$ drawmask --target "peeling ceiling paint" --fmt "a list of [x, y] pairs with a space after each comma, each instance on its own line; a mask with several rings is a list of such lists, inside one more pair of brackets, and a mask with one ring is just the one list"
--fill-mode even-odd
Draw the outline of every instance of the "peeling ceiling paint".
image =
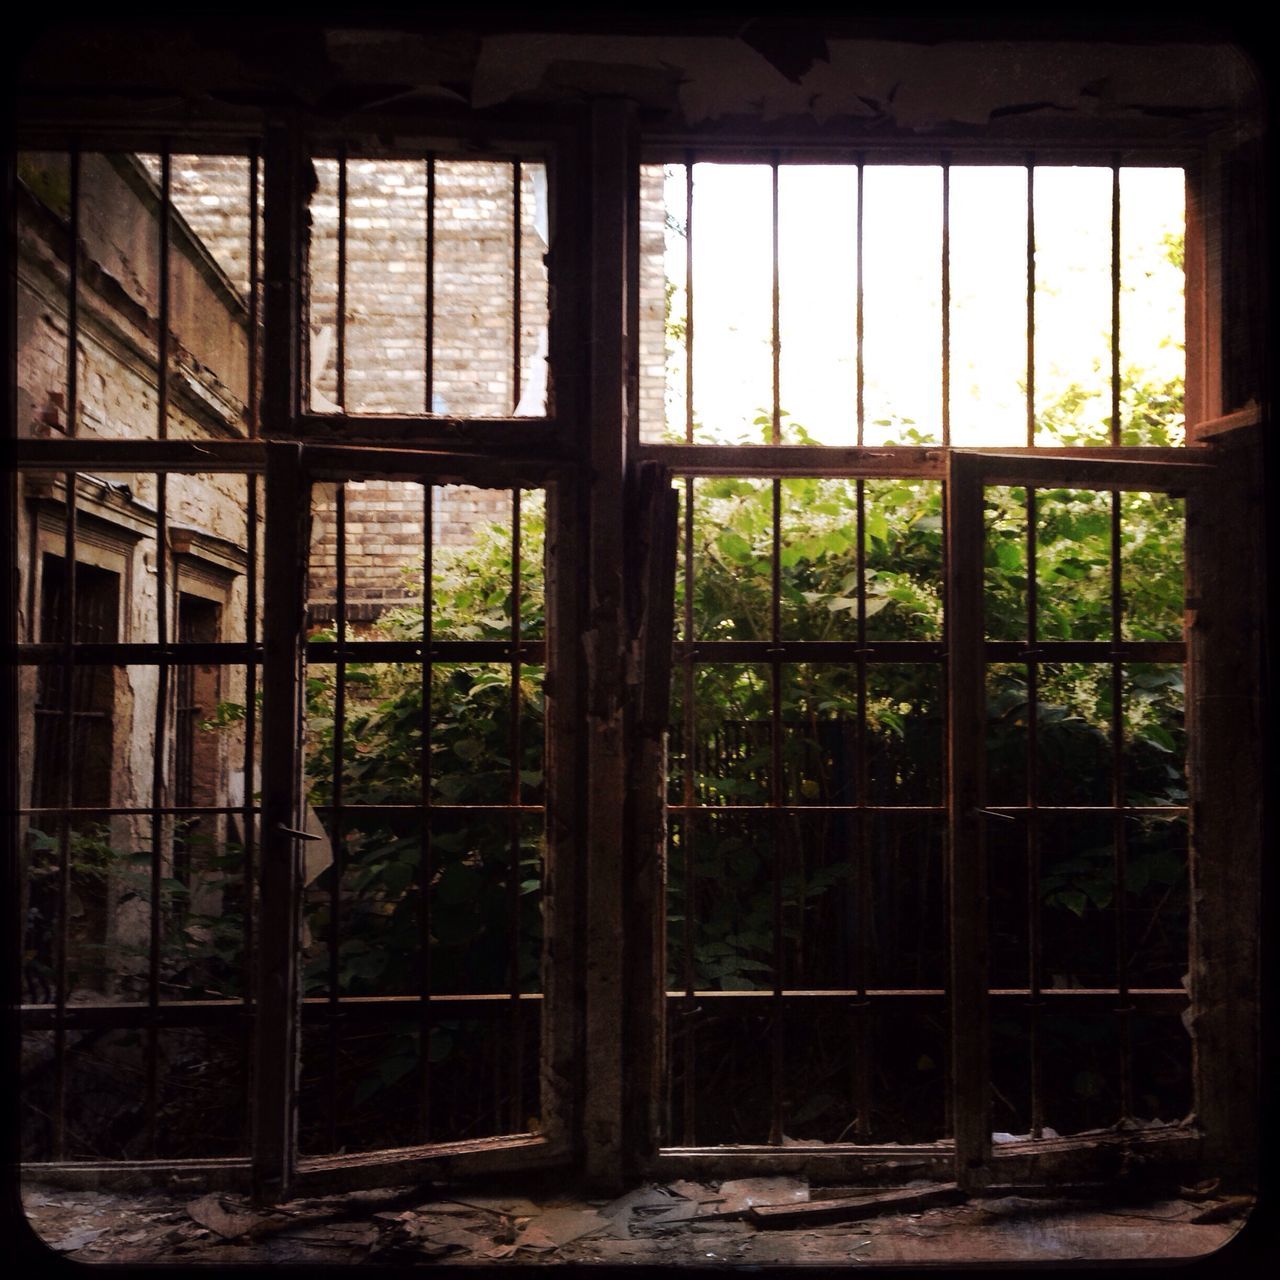
[[1246, 60], [1229, 46], [1096, 44], [1073, 42], [949, 42], [929, 47], [901, 41], [828, 41], [829, 60], [816, 59], [793, 82], [746, 42], [726, 37], [643, 37], [535, 34], [494, 36], [483, 39], [472, 82], [471, 106], [481, 108], [519, 100], [539, 100], [600, 91], [601, 82], [649, 107], [676, 111], [688, 126], [746, 113], [767, 121], [807, 116], [821, 124], [834, 117], [880, 118], [904, 130], [920, 131], [951, 123], [986, 125], [995, 111], [1031, 106], [1094, 115], [1177, 109], [1236, 111], [1251, 95], [1254, 80]]

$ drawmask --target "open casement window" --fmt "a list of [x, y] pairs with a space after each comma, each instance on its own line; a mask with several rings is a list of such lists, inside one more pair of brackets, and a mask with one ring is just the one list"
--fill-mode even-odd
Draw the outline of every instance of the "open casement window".
[[961, 1182], [1005, 1182], [1063, 1159], [1105, 1170], [1120, 1142], [1152, 1159], [1184, 1160], [1197, 1147], [1188, 1010], [1199, 997], [1189, 897], [1203, 849], [1190, 819], [1204, 778], [1187, 774], [1187, 659], [1183, 533], [1216, 474], [1212, 464], [1192, 457], [1159, 462], [956, 453], [949, 465], [949, 867], [951, 1054], [956, 1171]]
[[[549, 868], [571, 855], [553, 835], [569, 782], [552, 757], [563, 714], [548, 690], [554, 679], [559, 593], [544, 554], [545, 513], [559, 501], [554, 478], [538, 468], [399, 450], [275, 445], [268, 446], [268, 626], [266, 719], [263, 916], [291, 923], [263, 941], [281, 977], [280, 989], [264, 991], [259, 1077], [278, 1086], [273, 1115], [296, 1117], [296, 1138], [285, 1135], [282, 1155], [301, 1180], [399, 1166], [459, 1173], [539, 1167], [568, 1159], [566, 1075], [548, 1068], [571, 1055], [570, 975], [545, 963], [545, 956], [567, 948], [571, 920]], [[375, 629], [362, 622], [349, 597], [391, 550], [371, 507], [395, 510], [402, 597]], [[495, 506], [495, 519], [461, 548], [447, 538], [449, 515], [481, 498]]]

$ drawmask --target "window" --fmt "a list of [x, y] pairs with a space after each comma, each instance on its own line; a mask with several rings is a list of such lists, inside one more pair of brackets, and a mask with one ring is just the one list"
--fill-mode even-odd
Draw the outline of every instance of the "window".
[[[84, 144], [50, 125], [19, 158], [18, 533], [21, 831], [54, 826], [26, 864], [57, 922], [27, 969], [25, 1156], [33, 1162], [219, 1160], [267, 1197], [359, 1178], [572, 1166], [596, 1181], [681, 1169], [769, 1171], [799, 1143], [806, 1159], [856, 1180], [888, 1152], [973, 1186], [1132, 1153], [1196, 1158], [1209, 1176], [1249, 1163], [1254, 1095], [1224, 1083], [1257, 1043], [1247, 955], [1219, 958], [1258, 866], [1246, 758], [1256, 742], [1256, 582], [1209, 566], [1252, 563], [1247, 407], [1221, 398], [1222, 273], [1211, 228], [1224, 182], [1213, 147], [1182, 137], [1062, 148], [992, 132], [985, 153], [914, 137], [890, 153], [865, 133], [802, 149], [762, 127], [745, 139], [643, 134], [632, 108], [612, 100], [563, 110], [387, 121], [313, 119], [162, 138], [120, 123]], [[92, 984], [72, 962], [76, 844], [88, 808], [106, 820], [107, 948]], [[93, 672], [115, 780], [35, 781], [48, 742], [91, 743], [67, 697]], [[75, 628], [55, 635], [61, 565], [77, 565]], [[95, 638], [79, 621], [111, 593], [119, 618]], [[133, 1101], [108, 1125], [111, 1075], [134, 1079]], [[1185, 202], [1186, 333], [1178, 329], [1179, 233]], [[1072, 332], [1070, 294], [1091, 317]]]

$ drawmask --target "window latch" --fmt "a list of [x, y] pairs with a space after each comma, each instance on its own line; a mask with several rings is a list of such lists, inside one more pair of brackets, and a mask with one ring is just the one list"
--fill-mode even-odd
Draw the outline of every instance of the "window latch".
[[321, 841], [323, 837], [312, 833], [285, 826], [283, 823], [277, 823], [276, 828], [279, 832], [293, 836], [308, 841]]
[[1015, 816], [998, 812], [993, 810], [982, 808], [974, 808], [971, 812], [976, 815], [1012, 822], [1016, 821]]

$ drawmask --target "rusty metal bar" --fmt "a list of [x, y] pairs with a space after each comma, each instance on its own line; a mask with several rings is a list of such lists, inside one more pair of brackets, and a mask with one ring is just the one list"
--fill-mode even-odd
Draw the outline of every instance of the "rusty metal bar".
[[521, 397], [522, 371], [521, 348], [521, 296], [522, 290], [521, 269], [522, 265], [521, 252], [522, 244], [521, 199], [522, 169], [520, 159], [512, 160], [513, 206], [513, 243], [512, 247], [513, 277], [512, 345], [513, 349], [511, 413], [516, 415]]
[[856, 445], [860, 450], [864, 445], [865, 406], [864, 395], [864, 186], [865, 167], [863, 156], [859, 154], [856, 161], [857, 187], [855, 226], [856, 294]]
[[1027, 560], [1026, 621], [1028, 649], [1026, 659], [1027, 689], [1026, 793], [1027, 811], [1026, 849], [1027, 865], [1026, 907], [1028, 916], [1028, 982], [1031, 991], [1029, 1045], [1031, 1065], [1031, 1137], [1038, 1140], [1043, 1134], [1044, 1108], [1040, 1030], [1041, 945], [1040, 860], [1040, 824], [1037, 809], [1039, 797], [1038, 724], [1038, 687], [1039, 665], [1035, 655], [1038, 639], [1037, 493], [1033, 486], [1027, 490], [1026, 556]]
[[260, 427], [259, 393], [260, 325], [259, 286], [259, 224], [258, 211], [259, 189], [259, 159], [258, 146], [255, 142], [250, 145], [248, 156], [249, 178], [249, 293], [248, 301], [249, 319], [249, 358], [246, 414], [249, 438], [257, 438]]
[[947, 588], [951, 644], [949, 686], [948, 748], [952, 759], [948, 796], [950, 810], [950, 996], [956, 1180], [968, 1189], [985, 1181], [991, 1150], [989, 1009], [987, 993], [988, 897], [984, 820], [978, 813], [984, 802], [985, 682], [983, 660], [983, 482], [981, 459], [953, 453], [947, 493], [947, 523], [951, 530], [951, 570]]
[[[951, 698], [952, 664], [949, 658], [954, 632], [951, 621], [950, 598], [945, 586], [950, 580], [951, 546], [951, 532], [949, 524], [944, 518], [941, 532], [942, 638], [944, 651], [948, 656], [939, 666], [943, 738], [944, 745], [951, 742]], [[944, 1096], [944, 1135], [954, 1135], [955, 1115], [954, 1065], [950, 1038], [948, 1038], [943, 1076]], [[950, 902], [951, 846], [953, 835], [950, 822], [944, 824], [942, 846], [943, 865], [942, 869], [943, 901]], [[942, 754], [942, 797], [946, 803], [950, 797], [953, 766], [950, 750], [943, 749]], [[949, 910], [944, 913], [944, 947], [949, 955], [952, 923]], [[943, 512], [947, 510], [948, 480], [943, 480], [940, 485]], [[983, 678], [985, 699], [985, 668]], [[985, 600], [982, 607], [985, 618]]]
[[24, 438], [14, 442], [14, 459], [19, 469], [48, 470], [70, 466], [81, 471], [207, 472], [213, 470], [234, 473], [260, 473], [265, 467], [265, 452], [261, 442], [248, 440], [195, 440], [111, 439], [81, 437], [75, 440]]
[[328, 968], [327, 977], [329, 1018], [327, 1024], [327, 1042], [328, 1136], [331, 1149], [337, 1149], [338, 1082], [337, 1067], [340, 1032], [338, 1000], [340, 981], [339, 959], [342, 879], [345, 866], [344, 796], [346, 720], [346, 617], [347, 613], [346, 532], [346, 484], [340, 482], [335, 493], [336, 557], [336, 638], [334, 716], [332, 736], [329, 915], [327, 936]]
[[[154, 1007], [159, 1004], [163, 869], [165, 822], [161, 809], [165, 788], [165, 731], [167, 718], [170, 669], [168, 661], [162, 657], [158, 665], [152, 758], [151, 809], [151, 845], [148, 961], [148, 1001]], [[167, 476], [156, 476], [157, 494], [156, 537], [157, 641], [163, 654], [168, 642], [168, 597], [166, 503]], [[154, 1158], [157, 1146], [158, 1076], [158, 1036], [153, 1027], [148, 1034], [146, 1084], [147, 1147]]]
[[[784, 946], [782, 877], [783, 843], [782, 839], [783, 821], [777, 814], [784, 798], [783, 780], [781, 707], [782, 689], [781, 662], [778, 651], [781, 629], [781, 481], [775, 477], [772, 481], [770, 619], [771, 654], [770, 659], [770, 832], [773, 838], [771, 889], [772, 925], [772, 988], [775, 999], [771, 1007], [771, 1058], [769, 1143], [781, 1146], [784, 1120], [783, 1108], [785, 1057], [785, 1030], [782, 1005]], [[775, 380], [774, 409], [777, 423], [777, 385]]]
[[[425, 283], [424, 316], [424, 395], [423, 412], [430, 415], [434, 410], [434, 347], [435, 325], [435, 227], [436, 159], [434, 153], [429, 153], [425, 161], [426, 174]], [[424, 479], [424, 485], [430, 487]]]
[[[55, 954], [55, 1000], [58, 1017], [54, 1047], [54, 1093], [52, 1146], [55, 1160], [65, 1156], [66, 1038], [63, 1024], [67, 1003], [67, 955], [69, 943], [69, 912], [71, 889], [70, 844], [70, 821], [64, 812], [59, 823], [59, 869], [58, 931]], [[72, 657], [75, 643], [76, 589], [76, 498], [77, 478], [74, 472], [64, 474], [64, 563], [67, 582], [63, 641], [65, 658], [61, 670], [62, 679], [60, 715], [65, 757], [61, 793], [64, 809], [70, 808], [74, 794], [73, 741], [74, 725]]]
[[[267, 508], [263, 692], [263, 773], [261, 823], [261, 914], [272, 928], [263, 930], [258, 950], [256, 984], [256, 1050], [254, 1080], [253, 1159], [255, 1194], [263, 1200], [287, 1199], [296, 1163], [296, 1096], [297, 1088], [300, 922], [303, 873], [297, 836], [302, 760], [302, 632], [305, 602], [305, 576], [298, 571], [306, 559], [309, 487], [302, 473], [302, 446], [279, 443], [268, 446]], [[283, 191], [273, 188], [272, 165], [268, 164], [268, 210]]]
[[587, 496], [586, 608], [593, 642], [586, 646], [586, 765], [585, 776], [586, 954], [584, 995], [587, 1034], [593, 1045], [591, 1070], [586, 1077], [582, 1112], [586, 1182], [602, 1190], [619, 1188], [622, 1177], [625, 1067], [622, 1012], [617, 996], [623, 980], [624, 889], [619, 851], [624, 846], [623, 805], [626, 789], [624, 669], [628, 630], [625, 609], [626, 528], [624, 490], [628, 466], [626, 443], [628, 275], [629, 219], [635, 207], [637, 124], [633, 105], [621, 99], [596, 99], [591, 105], [586, 149], [591, 175], [588, 207], [592, 266], [584, 281], [590, 301], [591, 341], [589, 345], [586, 449], [583, 460], [593, 478]]
[[[256, 937], [256, 847], [255, 818], [257, 807], [254, 802], [258, 713], [257, 702], [257, 665], [245, 663], [245, 699], [242, 809], [240, 816], [243, 843], [242, 882], [244, 930], [242, 949], [243, 999], [246, 1011], [251, 1007]], [[246, 636], [252, 644], [259, 634], [258, 617], [258, 528], [259, 508], [257, 476], [246, 478], [248, 490], [247, 501]], [[245, 1133], [247, 1142], [251, 1142], [249, 1082], [251, 1078], [253, 1051], [252, 1035], [244, 1037]]]
[[870, 935], [872, 882], [867, 812], [869, 776], [867, 718], [866, 508], [865, 480], [856, 480], [856, 549], [857, 647], [856, 656], [855, 763], [854, 795], [856, 810], [854, 821], [855, 838], [854, 943], [854, 984], [857, 993], [852, 1003], [854, 1052], [853, 1079], [856, 1136], [865, 1142], [871, 1137], [871, 1031], [866, 993], [871, 962]]
[[80, 221], [81, 211], [81, 152], [78, 144], [73, 142], [68, 151], [69, 179], [67, 307], [66, 398], [66, 436], [74, 440], [78, 431], [79, 404], [78, 389]]
[[521, 490], [515, 487], [512, 492], [512, 552], [511, 620], [512, 652], [510, 672], [509, 729], [509, 812], [508, 927], [510, 1018], [509, 1076], [508, 1085], [510, 1096], [509, 1127], [513, 1133], [523, 1128], [522, 1086], [523, 1066], [523, 1033], [519, 1000], [521, 992], [519, 953], [521, 938], [520, 920], [521, 900], [521, 835], [519, 809], [521, 802], [520, 754], [521, 673], [519, 644], [521, 627], [522, 588], [521, 565]]
[[171, 249], [171, 155], [167, 142], [161, 154], [160, 208], [159, 217], [159, 290], [157, 355], [158, 439], [163, 440], [168, 437], [169, 357], [171, 291], [170, 253]]
[[772, 396], [770, 440], [772, 446], [781, 444], [780, 416], [780, 275], [779, 252], [779, 173], [776, 155], [771, 164], [771, 354]]
[[[540, 663], [545, 661], [545, 642], [541, 640], [523, 640], [513, 646], [509, 640], [472, 641], [433, 641], [426, 647], [419, 641], [375, 641], [354, 640], [345, 642], [344, 651], [349, 660], [369, 662], [405, 662], [416, 663], [427, 657], [437, 663], [482, 662], [500, 662], [508, 660], [515, 651], [525, 663]], [[309, 641], [306, 646], [309, 662], [334, 661], [339, 650], [335, 642]]]
[[1035, 300], [1036, 282], [1035, 259], [1035, 217], [1034, 196], [1035, 152], [1028, 152], [1025, 159], [1027, 182], [1026, 194], [1027, 208], [1026, 257], [1026, 447], [1035, 448], [1036, 421], [1035, 400]]
[[696, 896], [693, 842], [695, 825], [694, 748], [696, 728], [695, 718], [694, 637], [694, 480], [684, 479], [684, 566], [683, 637], [686, 643], [681, 659], [683, 683], [683, 763], [682, 796], [684, 815], [682, 824], [684, 905], [682, 939], [685, 1002], [683, 1008], [683, 1051], [682, 1135], [686, 1143], [694, 1143], [696, 1112], [693, 1082], [695, 1063], [697, 1009], [694, 1003], [694, 951]]
[[347, 150], [344, 142], [339, 148], [338, 171], [337, 281], [336, 318], [336, 384], [335, 397], [341, 413], [345, 414], [347, 408], [346, 395], [346, 303], [347, 281]]
[[[19, 1005], [17, 1012], [23, 1031], [53, 1030], [61, 1022], [67, 1030], [130, 1029], [154, 1024], [164, 1028], [245, 1026], [246, 1011], [243, 1003], [232, 998], [165, 1002], [154, 1010], [145, 1002], [68, 1005], [60, 1020], [56, 1004]], [[422, 998], [418, 994], [391, 996], [343, 996], [342, 1013], [352, 1022], [402, 1021], [411, 1016]], [[443, 1015], [508, 1019], [511, 996], [501, 993], [433, 994], [429, 1003]], [[1040, 995], [1047, 1005], [1114, 1007], [1115, 988], [1045, 988]], [[1129, 997], [1148, 1013], [1177, 1013], [1188, 1007], [1191, 997], [1180, 988], [1130, 988]], [[946, 988], [867, 988], [866, 1000], [884, 1006], [896, 1004], [907, 1006], [946, 999]], [[845, 1006], [860, 994], [853, 988], [783, 989], [782, 1001], [810, 1007], [828, 1002]], [[775, 997], [770, 989], [741, 990], [695, 989], [697, 1002], [768, 1005]], [[328, 998], [308, 996], [301, 1004], [304, 1023], [322, 1026], [328, 1017]], [[1028, 987], [994, 988], [987, 993], [992, 1000], [1026, 1003], [1032, 993]], [[540, 992], [522, 993], [521, 1004], [536, 1008], [547, 998]], [[683, 998], [682, 989], [666, 992], [671, 1000]]]
[[941, 397], [942, 442], [944, 447], [950, 446], [950, 319], [951, 299], [950, 264], [950, 153], [944, 152], [941, 157], [942, 191], [941, 229], [942, 233], [941, 258]]
[[[169, 643], [168, 610], [169, 605], [167, 506], [167, 474], [156, 473], [156, 541], [157, 641], [159, 652], [152, 760], [151, 815], [151, 850], [148, 957], [148, 1002], [154, 1007], [159, 1004], [160, 965], [162, 938], [162, 885], [166, 819], [159, 811], [165, 795], [165, 759], [170, 667], [165, 655]], [[159, 230], [159, 290], [157, 352], [157, 438], [164, 441], [168, 437], [171, 298], [171, 151], [166, 139], [161, 154]], [[156, 1156], [158, 1137], [159, 1045], [158, 1030], [153, 1026], [147, 1030], [146, 1099], [147, 1148], [152, 1157]]]
[[[1118, 999], [1116, 1012], [1119, 1019], [1121, 1082], [1121, 1119], [1128, 1119], [1133, 1113], [1132, 1051], [1132, 1007], [1128, 997], [1128, 936], [1126, 842], [1124, 807], [1125, 795], [1124, 667], [1119, 657], [1111, 660], [1112, 818], [1115, 888], [1115, 931], [1116, 979]], [[1111, 592], [1111, 635], [1113, 644], [1119, 640], [1122, 630], [1123, 599], [1121, 566], [1122, 498], [1118, 492], [1111, 495], [1110, 530]], [[1118, 165], [1114, 195], [1118, 203]]]
[[[244, 932], [242, 943], [243, 1000], [246, 1012], [251, 1008], [255, 955], [257, 907], [255, 889], [257, 879], [254, 789], [258, 715], [257, 700], [257, 664], [245, 663], [245, 709], [241, 828], [243, 841], [242, 881]], [[249, 354], [247, 420], [249, 437], [256, 439], [260, 431], [259, 374], [260, 351], [259, 190], [259, 147], [256, 140], [249, 146]], [[247, 495], [246, 532], [246, 640], [252, 647], [260, 643], [261, 631], [258, 622], [258, 556], [259, 485], [256, 475], [246, 477]], [[251, 1086], [254, 1052], [254, 1036], [251, 1032], [243, 1037], [244, 1130], [246, 1149], [253, 1147]]]
[[1110, 345], [1111, 367], [1111, 398], [1110, 445], [1114, 447], [1120, 445], [1121, 357], [1120, 343], [1121, 235], [1121, 207], [1120, 158], [1117, 154], [1112, 163], [1111, 224], [1111, 326]]
[[[432, 795], [431, 726], [433, 710], [431, 642], [434, 602], [433, 584], [434, 528], [433, 486], [430, 477], [423, 476], [422, 526], [423, 530], [423, 597], [421, 687], [419, 766], [420, 779], [419, 808], [421, 813], [419, 883], [419, 1060], [421, 1117], [420, 1134], [423, 1142], [430, 1141], [432, 1088], [430, 1056], [432, 964], [430, 925], [431, 915], [430, 890], [434, 874], [432, 835]], [[434, 159], [429, 164], [429, 178], [434, 182]]]
[[685, 375], [686, 407], [685, 442], [691, 446], [694, 442], [693, 428], [694, 420], [694, 268], [693, 236], [694, 230], [694, 154], [691, 150], [686, 153], [685, 165], [686, 181], [686, 310], [685, 343], [686, 367]]

